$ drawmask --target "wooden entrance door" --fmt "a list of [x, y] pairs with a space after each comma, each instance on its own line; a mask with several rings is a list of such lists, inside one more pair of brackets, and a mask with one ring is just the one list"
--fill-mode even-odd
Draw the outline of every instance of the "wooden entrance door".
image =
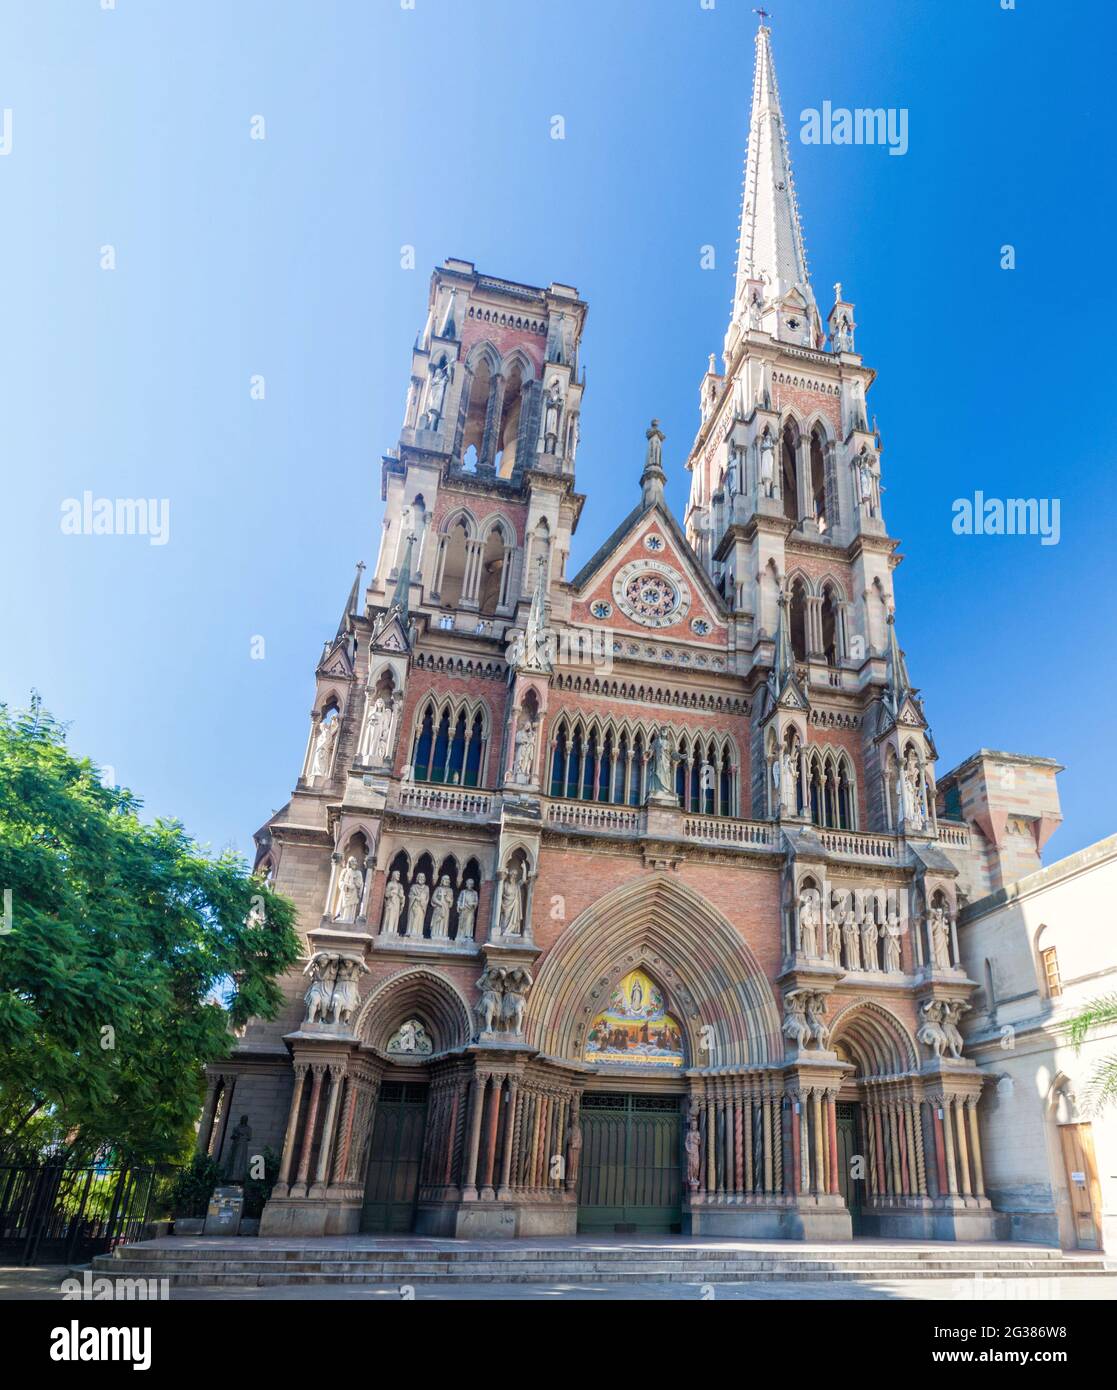
[[1076, 1248], [1098, 1250], [1101, 1246], [1100, 1223], [1101, 1204], [1091, 1127], [1089, 1123], [1060, 1124], [1059, 1129], [1069, 1195], [1072, 1211]]
[[681, 1107], [679, 1097], [632, 1094], [589, 1093], [583, 1096], [581, 1110], [583, 1142], [579, 1182], [578, 1229], [585, 1232], [664, 1233], [681, 1231], [682, 1161]]
[[865, 1150], [861, 1138], [863, 1132], [862, 1125], [861, 1106], [857, 1103], [838, 1103], [836, 1107], [839, 1187], [847, 1208], [851, 1216], [852, 1235], [858, 1235], [862, 1226], [862, 1208], [864, 1197], [865, 1183], [863, 1175], [865, 1161]]
[[427, 1086], [408, 1083], [383, 1083], [377, 1100], [361, 1222], [361, 1231], [392, 1234], [409, 1232], [413, 1226], [427, 1111]]

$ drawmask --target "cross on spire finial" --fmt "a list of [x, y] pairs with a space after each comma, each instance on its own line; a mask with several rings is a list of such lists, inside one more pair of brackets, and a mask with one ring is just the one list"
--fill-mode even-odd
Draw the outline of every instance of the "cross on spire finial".
[[760, 18], [762, 26], [766, 20], [771, 17], [770, 12], [763, 8], [754, 8], [754, 11]]

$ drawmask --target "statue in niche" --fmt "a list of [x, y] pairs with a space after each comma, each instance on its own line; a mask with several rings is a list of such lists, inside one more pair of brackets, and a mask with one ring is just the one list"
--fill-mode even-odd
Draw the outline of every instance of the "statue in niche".
[[408, 914], [405, 934], [409, 937], [423, 937], [426, 912], [430, 897], [430, 890], [426, 883], [426, 874], [418, 873], [408, 895]]
[[391, 709], [382, 696], [378, 696], [370, 706], [366, 715], [364, 734], [364, 747], [369, 760], [375, 762], [382, 760], [392, 716]]
[[937, 969], [948, 970], [952, 968], [950, 949], [950, 921], [946, 912], [940, 905], [931, 908], [929, 920], [931, 952], [933, 967]]
[[677, 801], [677, 794], [674, 787], [674, 768], [679, 756], [675, 752], [671, 731], [665, 727], [657, 727], [650, 740], [649, 759], [648, 792], [649, 797], [669, 798], [673, 801]]
[[969, 1011], [969, 1005], [960, 1001], [943, 1002], [941, 1023], [952, 1057], [959, 1061], [962, 1057], [964, 1042], [958, 1024], [962, 1016]]
[[806, 1017], [806, 993], [800, 989], [788, 993], [784, 998], [785, 1016], [782, 1027], [783, 1034], [801, 1050], [806, 1048], [812, 1036], [811, 1026]]
[[862, 506], [866, 507], [872, 515], [873, 489], [873, 474], [872, 467], [874, 460], [874, 456], [867, 445], [863, 445], [855, 461], [858, 478], [859, 499]]
[[474, 938], [475, 920], [478, 905], [479, 897], [472, 879], [466, 879], [464, 887], [460, 891], [457, 899], [458, 925], [457, 940]]
[[400, 920], [406, 899], [406, 894], [400, 879], [399, 870], [393, 870], [384, 890], [384, 902], [381, 932], [386, 935], [397, 935]]
[[932, 999], [924, 1002], [920, 1008], [922, 1021], [917, 1033], [918, 1040], [928, 1048], [936, 1058], [941, 1059], [944, 1055], [948, 1045], [947, 1037], [942, 1025], [943, 1003]]
[[861, 971], [860, 933], [854, 914], [850, 911], [843, 920], [841, 929], [845, 947], [845, 968], [849, 971]]
[[338, 877], [338, 906], [334, 916], [335, 921], [355, 921], [360, 908], [364, 885], [364, 875], [358, 866], [357, 858], [350, 855]]
[[813, 889], [806, 889], [799, 895], [798, 908], [800, 939], [800, 952], [806, 956], [815, 958], [818, 954], [819, 904], [817, 891]]
[[313, 749], [311, 767], [311, 778], [326, 777], [331, 766], [333, 747], [337, 736], [340, 720], [337, 717], [320, 722]]
[[500, 1017], [502, 1029], [513, 1037], [521, 1036], [527, 994], [533, 982], [533, 977], [526, 967], [518, 966], [508, 971], [504, 979]]
[[431, 919], [430, 938], [448, 938], [450, 913], [454, 902], [454, 897], [449, 876], [443, 874], [431, 897]]
[[798, 745], [794, 744], [790, 747], [785, 749], [782, 755], [781, 783], [783, 800], [782, 809], [784, 814], [795, 815], [797, 811], [797, 801], [796, 792], [799, 782], [799, 768], [800, 758]]
[[226, 1168], [226, 1176], [231, 1184], [241, 1185], [245, 1182], [248, 1172], [248, 1147], [252, 1137], [252, 1130], [248, 1123], [248, 1115], [241, 1115], [239, 1122], [232, 1132], [230, 1138], [230, 1154]]
[[427, 400], [427, 406], [424, 418], [424, 428], [434, 431], [438, 429], [441, 421], [447, 388], [451, 374], [444, 356], [430, 372]]
[[851, 428], [863, 432], [867, 430], [867, 424], [863, 393], [864, 389], [860, 379], [855, 379], [852, 384], [851, 393]]
[[559, 381], [554, 379], [545, 400], [544, 427], [544, 453], [556, 454], [558, 441], [562, 403], [562, 395]]
[[699, 1120], [697, 1112], [692, 1110], [689, 1121], [689, 1126], [685, 1140], [685, 1146], [687, 1169], [687, 1181], [689, 1189], [693, 1192], [697, 1192], [700, 1186], [701, 1160], [701, 1137], [698, 1126]]
[[760, 440], [760, 455], [759, 476], [762, 496], [770, 498], [774, 497], [775, 479], [774, 442], [766, 425]]
[[861, 924], [861, 949], [863, 969], [869, 972], [876, 972], [880, 970], [878, 951], [878, 930], [871, 904], [867, 904]]
[[526, 869], [517, 870], [514, 866], [508, 869], [502, 882], [499, 915], [499, 931], [504, 935], [521, 935], [523, 928], [523, 887], [526, 880]]
[[910, 748], [905, 758], [900, 779], [900, 795], [902, 800], [904, 823], [914, 830], [921, 830], [924, 825], [921, 784], [922, 774], [918, 758], [914, 749]]
[[842, 924], [846, 915], [845, 898], [839, 900], [837, 907], [832, 909], [829, 921], [827, 925], [827, 955], [833, 965], [841, 967], [842, 932]]
[[898, 912], [894, 907], [889, 914], [887, 922], [879, 928], [883, 946], [884, 972], [891, 974], [902, 973], [902, 964], [901, 941], [903, 931]]
[[502, 967], [486, 967], [482, 975], [476, 982], [476, 986], [480, 992], [480, 999], [477, 1009], [478, 1022], [480, 1035], [490, 1035], [494, 1033], [501, 1016], [504, 977], [506, 972]]
[[514, 739], [514, 758], [515, 780], [521, 784], [529, 784], [533, 777], [537, 732], [536, 725], [529, 714], [525, 712], [523, 720], [520, 724]]

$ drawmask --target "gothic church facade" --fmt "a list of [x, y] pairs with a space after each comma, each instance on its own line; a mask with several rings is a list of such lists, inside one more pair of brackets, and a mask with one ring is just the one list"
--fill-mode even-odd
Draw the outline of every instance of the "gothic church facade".
[[381, 1232], [513, 1236], [647, 1230], [764, 1237], [990, 1237], [996, 1217], [982, 1177], [982, 1075], [964, 1053], [959, 1024], [979, 986], [960, 965], [958, 908], [1032, 867], [1059, 816], [1051, 762], [984, 754], [940, 792], [926, 716], [897, 641], [892, 575], [899, 558], [882, 509], [882, 443], [866, 403], [875, 375], [856, 350], [854, 305], [840, 291], [824, 316], [810, 284], [767, 27], [759, 28], [734, 303], [719, 372], [712, 357], [700, 384], [700, 426], [688, 459], [690, 499], [681, 525], [664, 502], [663, 435], [652, 421], [635, 507], [577, 574], [567, 564], [583, 501], [576, 482], [586, 305], [571, 286], [514, 284], [451, 259], [432, 274], [427, 321], [415, 344], [400, 444], [382, 460], [383, 530], [376, 569], [358, 578], [318, 665], [305, 758], [290, 801], [257, 835], [257, 870], [297, 903], [306, 957], [285, 983], [288, 1005], [277, 1021], [251, 1023], [228, 1064], [213, 1071], [198, 1142], [219, 1156], [237, 1115], [281, 1158], [262, 1234]]

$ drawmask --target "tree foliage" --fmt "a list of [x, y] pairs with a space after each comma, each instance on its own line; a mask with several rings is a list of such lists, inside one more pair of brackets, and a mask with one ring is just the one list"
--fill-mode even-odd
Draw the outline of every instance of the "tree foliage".
[[[1091, 1000], [1066, 1025], [1071, 1043], [1079, 1051], [1092, 1030], [1117, 1024], [1117, 993]], [[1084, 1099], [1089, 1110], [1099, 1111], [1117, 1102], [1117, 1054], [1111, 1054], [1096, 1063], [1088, 1082]]]
[[273, 1017], [282, 1001], [276, 978], [298, 958], [294, 906], [250, 874], [244, 861], [230, 852], [213, 858], [197, 846], [177, 821], [142, 822], [139, 801], [127, 789], [105, 786], [95, 765], [68, 752], [63, 728], [37, 706], [17, 714], [0, 705], [0, 890], [10, 890], [11, 914], [0, 925], [0, 1147], [12, 1151], [54, 1146], [85, 1157], [108, 1147], [126, 1161], [156, 1161], [183, 1155], [203, 1097], [205, 1064], [225, 1058], [236, 1041], [231, 1030], [254, 1016]]

